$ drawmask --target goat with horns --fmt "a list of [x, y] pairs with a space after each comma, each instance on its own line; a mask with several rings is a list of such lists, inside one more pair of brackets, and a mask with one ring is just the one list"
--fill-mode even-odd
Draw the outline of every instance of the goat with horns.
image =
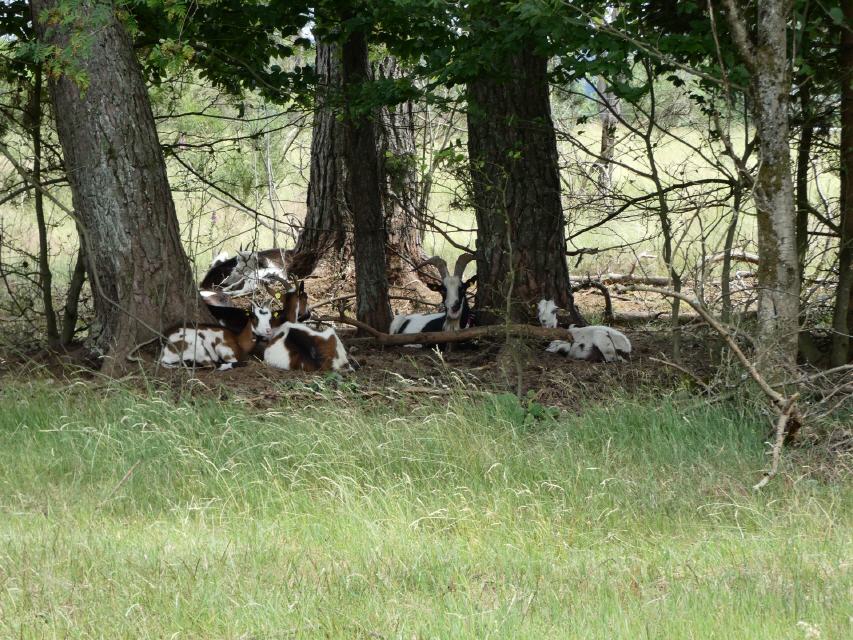
[[396, 315], [391, 324], [389, 334], [408, 334], [457, 330], [471, 326], [473, 322], [473, 314], [468, 304], [466, 296], [467, 289], [476, 281], [477, 275], [473, 276], [466, 281], [462, 280], [465, 268], [475, 258], [474, 254], [464, 253], [457, 259], [452, 275], [448, 270], [447, 263], [441, 257], [435, 256], [415, 266], [414, 271], [430, 264], [437, 268], [441, 277], [440, 283], [431, 283], [427, 285], [430, 289], [441, 293], [445, 311], [437, 313]]

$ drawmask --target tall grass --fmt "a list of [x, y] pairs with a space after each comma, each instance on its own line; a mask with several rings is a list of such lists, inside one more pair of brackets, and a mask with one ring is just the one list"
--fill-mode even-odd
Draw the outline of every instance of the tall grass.
[[853, 494], [848, 485], [828, 486], [799, 474], [795, 466], [765, 494], [747, 489], [765, 463], [762, 421], [729, 407], [692, 411], [626, 402], [557, 418], [527, 412], [509, 397], [455, 398], [445, 404], [369, 403], [352, 399], [283, 402], [272, 411], [149, 390], [140, 395], [125, 387], [52, 386], [37, 382], [3, 384], [0, 402], [0, 637], [171, 638], [414, 638], [787, 638], [852, 636]]

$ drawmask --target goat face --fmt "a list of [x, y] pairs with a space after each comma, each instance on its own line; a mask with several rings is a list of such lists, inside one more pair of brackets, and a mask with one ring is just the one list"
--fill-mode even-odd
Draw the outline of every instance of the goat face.
[[542, 327], [549, 328], [557, 328], [558, 326], [557, 313], [559, 309], [553, 300], [547, 300], [543, 299], [539, 301], [537, 308], [538, 310], [538, 318]]
[[265, 305], [261, 306], [253, 304], [251, 321], [252, 325], [253, 333], [260, 338], [267, 338], [271, 337], [274, 331], [273, 320], [274, 315], [269, 306]]
[[467, 304], [466, 299], [466, 293], [469, 287], [476, 282], [477, 276], [473, 276], [464, 282], [460, 276], [451, 274], [444, 277], [440, 284], [430, 282], [427, 286], [434, 291], [439, 292], [442, 296], [443, 303], [446, 310], [447, 318], [455, 321], [459, 320]]

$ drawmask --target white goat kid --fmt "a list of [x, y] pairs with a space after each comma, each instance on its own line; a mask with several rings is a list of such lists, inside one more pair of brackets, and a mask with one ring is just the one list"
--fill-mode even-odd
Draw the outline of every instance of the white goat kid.
[[[546, 349], [547, 352], [562, 354], [572, 359], [599, 362], [623, 362], [629, 359], [632, 349], [629, 339], [622, 333], [612, 328], [601, 325], [595, 325], [584, 327], [576, 327], [572, 324], [568, 329], [573, 338], [572, 342], [557, 340], [552, 341]], [[553, 300], [542, 299], [538, 304], [538, 315], [541, 326], [554, 329], [558, 326], [557, 319], [558, 308]]]

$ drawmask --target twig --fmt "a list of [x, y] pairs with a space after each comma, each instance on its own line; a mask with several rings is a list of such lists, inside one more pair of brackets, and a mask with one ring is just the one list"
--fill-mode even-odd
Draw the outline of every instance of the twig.
[[787, 425], [795, 409], [795, 403], [800, 394], [796, 393], [788, 398], [783, 408], [777, 421], [775, 433], [775, 440], [772, 451], [772, 459], [770, 468], [765, 473], [761, 480], [753, 486], [753, 490], [759, 490], [766, 486], [777, 474], [783, 446], [787, 430]]

